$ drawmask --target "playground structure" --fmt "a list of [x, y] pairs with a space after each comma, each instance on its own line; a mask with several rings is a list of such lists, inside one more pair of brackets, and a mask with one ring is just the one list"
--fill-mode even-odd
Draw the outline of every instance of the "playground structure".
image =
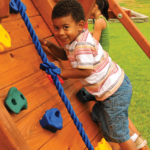
[[[61, 149], [85, 149], [85, 145], [70, 117], [63, 103], [62, 102], [54, 85], [50, 83], [45, 72], [41, 71], [39, 68], [40, 63], [42, 62], [32, 42], [29, 34], [24, 23], [19, 14], [10, 14], [9, 17], [2, 20], [2, 24], [9, 34], [12, 40], [12, 46], [4, 51], [0, 53], [0, 62], [1, 66], [0, 73], [1, 78], [0, 83], [0, 106], [1, 110], [0, 117], [0, 123], [1, 129], [0, 138], [1, 140], [0, 147], [5, 150], [19, 149], [20, 150], [38, 149], [43, 150], [50, 149], [54, 150]], [[21, 0], [27, 7], [26, 12], [28, 15], [35, 31], [38, 36], [42, 37], [54, 42], [59, 45], [62, 45], [55, 37], [51, 20], [51, 13], [52, 9], [55, 4], [54, 0]], [[90, 113], [94, 102], [83, 104], [79, 101], [75, 95], [82, 87], [81, 83], [77, 80], [69, 79], [63, 85], [64, 90], [83, 126], [93, 146], [96, 147], [98, 142], [101, 140], [102, 136], [98, 126], [91, 119]], [[3, 104], [9, 90], [12, 86], [16, 87], [26, 96], [28, 103], [28, 109], [20, 112], [19, 114], [9, 113], [6, 109]], [[64, 121], [62, 130], [54, 134], [41, 128], [39, 122], [46, 110], [53, 107], [57, 107], [61, 112]], [[80, 1], [84, 8], [87, 21], [91, 10], [95, 2], [90, 0], [89, 2], [85, 1]], [[147, 47], [143, 49], [149, 58], [149, 54], [148, 43], [142, 35], [142, 43], [138, 41], [139, 45], [143, 48], [143, 44], [147, 43]], [[115, 3], [111, 3], [113, 12], [117, 15], [121, 13], [119, 9], [116, 13]], [[49, 61], [54, 61], [56, 58], [46, 51]], [[130, 127], [134, 132], [138, 133], [138, 132], [130, 120]], [[66, 67], [70, 67], [68, 63], [61, 61]], [[123, 11], [122, 13], [124, 18], [127, 18]], [[141, 33], [137, 35], [141, 37]], [[131, 34], [133, 34], [131, 30]]]

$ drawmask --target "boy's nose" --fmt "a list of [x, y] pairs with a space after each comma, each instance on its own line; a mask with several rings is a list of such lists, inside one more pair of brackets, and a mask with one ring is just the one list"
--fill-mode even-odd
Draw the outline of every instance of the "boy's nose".
[[64, 30], [62, 29], [59, 30], [59, 35], [63, 35], [64, 34]]

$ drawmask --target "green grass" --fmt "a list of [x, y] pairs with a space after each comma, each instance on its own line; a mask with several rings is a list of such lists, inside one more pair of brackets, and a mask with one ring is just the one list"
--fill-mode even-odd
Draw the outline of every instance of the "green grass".
[[[131, 102], [129, 109], [129, 116], [135, 126], [141, 134], [147, 141], [148, 142], [148, 146], [150, 149], [150, 95], [150, 62], [148, 57], [147, 56], [134, 40], [123, 26], [121, 23], [111, 23], [110, 26], [110, 51], [109, 53], [112, 60], [116, 62], [125, 72], [130, 79], [131, 82], [133, 87], [133, 94]], [[150, 43], [150, 23], [137, 23], [135, 24], [142, 33], [147, 39]], [[150, 8], [148, 13], [144, 7], [139, 9], [139, 8], [134, 5], [134, 11], [141, 13], [146, 11], [145, 16], [146, 12], [150, 16]], [[93, 25], [89, 24], [89, 30], [93, 30]], [[121, 3], [124, 8], [129, 4]]]

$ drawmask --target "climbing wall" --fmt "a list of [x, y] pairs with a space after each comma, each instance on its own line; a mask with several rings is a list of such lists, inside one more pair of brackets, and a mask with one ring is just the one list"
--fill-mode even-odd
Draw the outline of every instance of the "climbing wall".
[[[0, 116], [1, 126], [1, 130], [5, 131], [7, 128], [7, 134], [4, 142], [3, 138], [4, 136], [0, 134], [0, 144], [1, 148], [9, 150], [15, 149], [26, 150], [30, 149], [35, 150], [39, 149], [42, 150], [59, 150], [61, 149], [66, 150], [70, 149], [75, 150], [80, 149], [85, 149], [86, 147], [64, 104], [61, 99], [56, 89], [55, 85], [51, 83], [47, 77], [47, 74], [40, 69], [39, 70], [40, 63], [42, 63], [41, 59], [36, 50], [29, 33], [19, 13], [17, 14], [10, 14], [9, 17], [2, 20], [2, 25], [6, 30], [9, 34], [12, 40], [11, 47], [0, 53], [0, 100], [3, 104], [7, 96], [8, 92], [11, 87], [16, 87], [26, 98], [28, 103], [28, 107], [26, 110], [22, 110], [19, 114], [7, 111], [4, 105], [0, 105], [1, 112]], [[73, 108], [83, 125], [83, 127], [94, 147], [97, 146], [98, 141], [100, 141], [102, 136], [100, 133], [100, 130], [96, 123], [91, 120], [91, 110], [94, 103], [92, 102], [85, 104], [82, 103], [77, 99], [76, 94], [82, 87], [81, 83], [76, 79], [69, 79], [62, 85], [67, 96], [70, 101]], [[26, 12], [35, 31], [37, 36], [54, 42], [54, 43], [58, 44], [57, 40], [54, 37], [47, 23], [41, 15], [34, 4], [31, 0], [21, 0], [25, 4], [27, 8]], [[57, 108], [60, 110], [63, 120], [63, 128], [55, 133], [49, 131], [42, 128], [39, 121], [47, 110], [52, 108]], [[54, 61], [56, 58], [47, 50], [45, 52], [50, 61]], [[71, 66], [66, 62], [61, 62], [66, 68]]]

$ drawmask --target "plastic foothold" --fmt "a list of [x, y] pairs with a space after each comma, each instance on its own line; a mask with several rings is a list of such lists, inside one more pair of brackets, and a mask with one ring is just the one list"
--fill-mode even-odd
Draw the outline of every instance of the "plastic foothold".
[[19, 91], [18, 90], [17, 88], [13, 87], [9, 90], [9, 91], [5, 100], [5, 106], [15, 113], [17, 114], [23, 109], [27, 109], [27, 101], [24, 95]]
[[[16, 5], [15, 0], [11, 0], [9, 4], [10, 8], [10, 14], [13, 13], [18, 13], [19, 11], [17, 6]], [[26, 11], [27, 8], [26, 7], [24, 4], [24, 3], [21, 2], [23, 7], [23, 11]]]
[[95, 101], [95, 96], [91, 94], [88, 92], [87, 91], [85, 88], [82, 88], [76, 95], [81, 102]]
[[[59, 80], [61, 84], [64, 84], [64, 80], [58, 75], [57, 75]], [[47, 75], [47, 76], [51, 82], [52, 83], [54, 84], [53, 80], [51, 76], [52, 75]]]
[[63, 125], [62, 126], [63, 120], [64, 119], [62, 119], [60, 111], [56, 108], [52, 108], [52, 109], [46, 111], [44, 115], [40, 121], [39, 121], [42, 127], [43, 128], [49, 130], [54, 133], [58, 130], [62, 129]]
[[0, 25], [0, 52], [4, 51], [5, 48], [11, 47], [11, 39], [9, 35], [6, 30], [1, 26], [3, 25]]
[[108, 143], [103, 137], [102, 139], [98, 144], [98, 146], [93, 150], [112, 150], [112, 149]]

